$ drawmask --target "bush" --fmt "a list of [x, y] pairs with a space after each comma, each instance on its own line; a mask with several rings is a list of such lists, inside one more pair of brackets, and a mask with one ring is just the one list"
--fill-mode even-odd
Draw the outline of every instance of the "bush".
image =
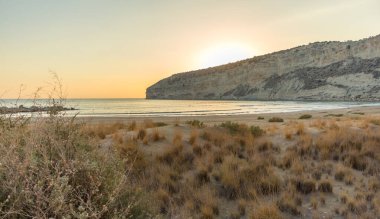
[[301, 119], [308, 119], [312, 118], [312, 115], [308, 114], [303, 114], [305, 115], [302, 115], [298, 118]]
[[242, 125], [240, 124], [235, 122], [227, 121], [228, 122], [223, 122], [220, 126], [227, 129], [231, 134], [235, 134], [243, 132], [247, 130], [247, 126], [246, 125]]
[[270, 122], [284, 122], [284, 120], [282, 118], [278, 117], [273, 117], [268, 120]]
[[250, 129], [251, 134], [256, 137], [260, 137], [260, 136], [264, 135], [265, 131], [258, 126], [251, 126]]
[[0, 198], [1, 208], [0, 217], [11, 218], [58, 218], [63, 217], [72, 218], [89, 216], [99, 218], [140, 217], [148, 217], [145, 207], [136, 203], [140, 195], [130, 184], [126, 174], [131, 166], [124, 165], [123, 161], [113, 154], [101, 153], [97, 144], [93, 144], [89, 135], [84, 130], [83, 125], [79, 124], [72, 118], [67, 118], [52, 114], [47, 118], [34, 117], [32, 122], [29, 118], [16, 118], [0, 119], [4, 122], [0, 126], [0, 179], [1, 183], [0, 192]]

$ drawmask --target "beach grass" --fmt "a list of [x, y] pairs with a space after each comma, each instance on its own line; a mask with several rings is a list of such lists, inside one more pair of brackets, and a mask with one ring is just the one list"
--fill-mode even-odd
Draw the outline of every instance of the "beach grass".
[[380, 155], [378, 148], [380, 128], [375, 121], [380, 118], [367, 116], [356, 118], [344, 116], [337, 118], [326, 117], [310, 118], [303, 122], [298, 121], [302, 114], [278, 125], [268, 121], [252, 124], [230, 121], [212, 125], [195, 119], [188, 122], [156, 122], [147, 118], [126, 122], [121, 121], [113, 122], [90, 123], [57, 114], [34, 119], [1, 117], [0, 152], [1, 187], [0, 192], [1, 216], [7, 218], [79, 217], [114, 218], [125, 216], [133, 218], [148, 218], [152, 217], [167, 218], [177, 217], [182, 218], [194, 217], [199, 218], [242, 218], [300, 218], [306, 215], [324, 214], [329, 217], [375, 217], [380, 211], [379, 191]]

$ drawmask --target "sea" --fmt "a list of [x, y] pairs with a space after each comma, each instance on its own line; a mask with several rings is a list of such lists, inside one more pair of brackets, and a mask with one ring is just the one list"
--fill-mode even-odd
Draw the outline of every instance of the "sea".
[[[63, 100], [64, 107], [73, 108], [76, 110], [65, 111], [65, 115], [69, 116], [76, 115], [80, 117], [159, 117], [163, 116], [168, 117], [195, 116], [226, 115], [261, 114], [268, 113], [291, 112], [310, 110], [324, 110], [350, 108], [360, 106], [380, 106], [380, 103], [362, 102], [338, 102], [292, 101], [245, 101], [223, 100], [160, 100], [132, 99], [127, 98], [123, 99], [69, 99]], [[0, 106], [15, 107], [22, 105], [28, 107], [35, 105], [40, 106], [47, 106], [50, 100], [41, 99], [39, 100], [21, 99], [17, 100], [13, 99], [0, 99]]]

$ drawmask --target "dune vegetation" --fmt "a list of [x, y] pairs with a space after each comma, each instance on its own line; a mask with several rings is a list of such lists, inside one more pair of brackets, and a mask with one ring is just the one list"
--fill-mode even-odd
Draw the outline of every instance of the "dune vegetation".
[[[135, 159], [130, 163], [132, 183], [136, 191], [143, 191], [149, 203], [149, 213], [164, 218], [295, 218], [308, 217], [345, 218], [349, 217], [372, 218], [380, 213], [380, 173], [380, 126], [372, 122], [378, 119], [361, 116], [357, 117], [322, 118], [303, 120], [304, 119], [285, 121], [277, 126], [269, 123], [262, 127], [231, 122], [225, 122], [220, 124], [208, 125], [198, 120], [182, 122], [178, 121], [159, 127], [146, 125], [155, 123], [149, 120], [127, 124], [122, 127], [116, 124], [110, 125], [86, 125], [86, 132], [98, 140], [103, 149], [112, 151], [121, 158], [131, 156]], [[104, 137], [103, 127], [115, 127], [119, 130], [114, 130]]]
[[198, 120], [182, 122], [177, 119], [169, 124], [148, 119], [130, 122], [102, 123], [88, 123], [52, 112], [48, 117], [12, 117], [2, 114], [0, 121], [0, 216], [4, 218], [213, 218], [347, 218], [351, 217], [373, 218], [380, 214], [380, 133], [379, 118], [368, 117], [363, 115], [285, 120], [280, 123], [265, 122], [262, 126], [228, 122], [211, 125]]

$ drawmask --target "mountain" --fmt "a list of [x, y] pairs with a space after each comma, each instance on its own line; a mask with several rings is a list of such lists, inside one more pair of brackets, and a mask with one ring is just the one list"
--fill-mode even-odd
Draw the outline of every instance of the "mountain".
[[380, 35], [356, 41], [336, 42], [318, 42], [240, 61], [215, 67], [171, 75], [146, 89], [146, 99], [193, 99], [228, 100], [232, 99], [243, 100], [325, 100], [364, 101], [380, 101]]

